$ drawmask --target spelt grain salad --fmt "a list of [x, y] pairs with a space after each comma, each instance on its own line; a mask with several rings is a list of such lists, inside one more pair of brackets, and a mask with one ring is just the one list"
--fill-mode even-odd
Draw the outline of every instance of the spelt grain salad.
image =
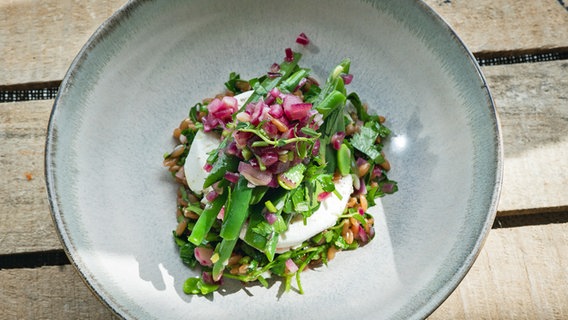
[[[374, 238], [374, 218], [367, 211], [384, 196], [397, 191], [397, 184], [386, 176], [391, 166], [382, 150], [383, 143], [390, 133], [382, 116], [369, 114], [357, 93], [346, 90], [353, 79], [349, 59], [342, 60], [321, 83], [310, 74], [310, 70], [300, 66], [302, 54], [286, 48], [284, 60], [267, 67], [267, 73], [247, 80], [232, 72], [225, 83], [226, 91], [212, 98], [207, 98], [189, 108], [188, 115], [172, 133], [178, 146], [164, 156], [164, 163], [179, 186], [177, 194], [177, 226], [172, 234], [183, 263], [192, 268], [201, 268], [202, 276], [186, 279], [183, 289], [186, 294], [208, 294], [221, 288], [225, 279], [234, 279], [245, 283], [256, 282], [268, 287], [268, 278], [281, 279], [286, 292], [294, 285], [299, 293], [304, 292], [299, 277], [303, 271], [329, 264], [338, 251], [355, 249], [366, 244]], [[306, 45], [309, 40], [301, 33], [296, 42]]]

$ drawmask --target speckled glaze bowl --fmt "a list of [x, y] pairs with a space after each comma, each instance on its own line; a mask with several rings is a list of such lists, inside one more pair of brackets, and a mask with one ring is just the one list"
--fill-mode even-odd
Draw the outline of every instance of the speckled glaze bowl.
[[[421, 1], [392, 1], [294, 0], [290, 1], [150, 0], [129, 2], [98, 29], [77, 56], [64, 79], [49, 122], [45, 156], [47, 188], [54, 220], [68, 255], [87, 285], [119, 316], [130, 319], [304, 319], [308, 314], [318, 319], [415, 319], [429, 316], [457, 286], [475, 260], [494, 218], [502, 176], [502, 149], [497, 116], [487, 86], [473, 57], [449, 27]], [[370, 244], [357, 250], [338, 254], [329, 266], [302, 274], [303, 296], [294, 291], [282, 295], [278, 283], [267, 289], [260, 286], [237, 287], [205, 297], [184, 295], [181, 288], [185, 278], [197, 274], [183, 265], [170, 235], [175, 226], [176, 186], [162, 164], [162, 155], [173, 147], [171, 133], [194, 103], [221, 91], [232, 70], [248, 78], [264, 73], [273, 62], [282, 60], [286, 46], [305, 53], [301, 65], [312, 69], [315, 76], [324, 80], [329, 70], [346, 56], [352, 59], [351, 71], [355, 77], [348, 90], [358, 92], [374, 111], [386, 116], [393, 135], [385, 149], [393, 168], [389, 177], [399, 182], [399, 192], [383, 199], [384, 213], [375, 210], [377, 236]], [[313, 41], [305, 49], [294, 43], [295, 37], [303, 31]]]

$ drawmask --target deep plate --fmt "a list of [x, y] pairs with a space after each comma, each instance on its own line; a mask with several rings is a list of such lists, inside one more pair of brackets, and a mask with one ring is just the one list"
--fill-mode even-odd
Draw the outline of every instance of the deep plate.
[[[494, 219], [502, 174], [502, 149], [497, 118], [487, 86], [473, 58], [448, 26], [421, 2], [415, 1], [206, 1], [135, 1], [127, 4], [99, 28], [74, 61], [63, 82], [50, 119], [46, 148], [46, 179], [53, 217], [67, 252], [88, 284], [114, 312], [126, 318], [265, 319], [298, 319], [310, 314], [329, 319], [425, 318], [454, 290], [474, 261]], [[188, 296], [181, 291], [184, 279], [195, 274], [181, 263], [170, 233], [175, 226], [175, 185], [162, 164], [162, 155], [173, 147], [171, 133], [194, 103], [221, 91], [232, 70], [247, 78], [259, 75], [284, 56], [284, 48], [290, 46], [304, 53], [301, 65], [312, 69], [316, 77], [324, 80], [329, 70], [346, 56], [352, 59], [351, 72], [356, 76], [347, 89], [356, 92], [374, 109], [387, 117], [394, 136], [385, 148], [393, 168], [389, 177], [399, 182], [399, 192], [382, 200], [386, 214], [375, 215], [377, 235], [371, 244], [355, 251], [340, 253], [327, 267], [301, 274], [305, 295], [292, 292], [281, 295], [278, 282], [267, 290], [258, 285], [206, 297]], [[311, 38], [312, 44], [304, 49], [292, 42], [301, 31]]]

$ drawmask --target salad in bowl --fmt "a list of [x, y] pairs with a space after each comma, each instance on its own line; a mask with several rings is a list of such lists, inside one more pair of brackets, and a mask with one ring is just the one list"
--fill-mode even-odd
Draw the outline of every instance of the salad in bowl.
[[[367, 113], [367, 108], [356, 93], [346, 91], [354, 76], [349, 73], [350, 59], [342, 60], [321, 84], [310, 75], [310, 70], [300, 66], [302, 54], [287, 48], [283, 61], [270, 66], [265, 74], [248, 80], [241, 79], [238, 73], [230, 73], [225, 92], [196, 104], [189, 109], [188, 115], [172, 133], [178, 146], [164, 156], [164, 163], [179, 186], [177, 196], [177, 226], [173, 233], [182, 261], [191, 268], [202, 268], [201, 276], [186, 279], [183, 289], [186, 294], [208, 294], [222, 287], [224, 279], [235, 279], [244, 283], [257, 282], [268, 287], [268, 278], [283, 278], [285, 291], [289, 291], [295, 278], [298, 292], [303, 293], [300, 278], [301, 271], [327, 264], [338, 251], [355, 249], [368, 243], [374, 236], [374, 218], [367, 211], [383, 196], [397, 191], [397, 184], [386, 176], [391, 167], [382, 149], [390, 133], [382, 116]], [[302, 34], [296, 41], [302, 45], [310, 41]]]

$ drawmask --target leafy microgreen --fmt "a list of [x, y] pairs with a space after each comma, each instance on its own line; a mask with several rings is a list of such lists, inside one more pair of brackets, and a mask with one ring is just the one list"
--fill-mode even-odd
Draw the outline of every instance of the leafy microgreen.
[[364, 126], [360, 127], [360, 132], [354, 134], [350, 141], [351, 145], [356, 149], [363, 153], [376, 163], [380, 163], [384, 162], [384, 160], [377, 145], [373, 144], [379, 134], [371, 128]]

